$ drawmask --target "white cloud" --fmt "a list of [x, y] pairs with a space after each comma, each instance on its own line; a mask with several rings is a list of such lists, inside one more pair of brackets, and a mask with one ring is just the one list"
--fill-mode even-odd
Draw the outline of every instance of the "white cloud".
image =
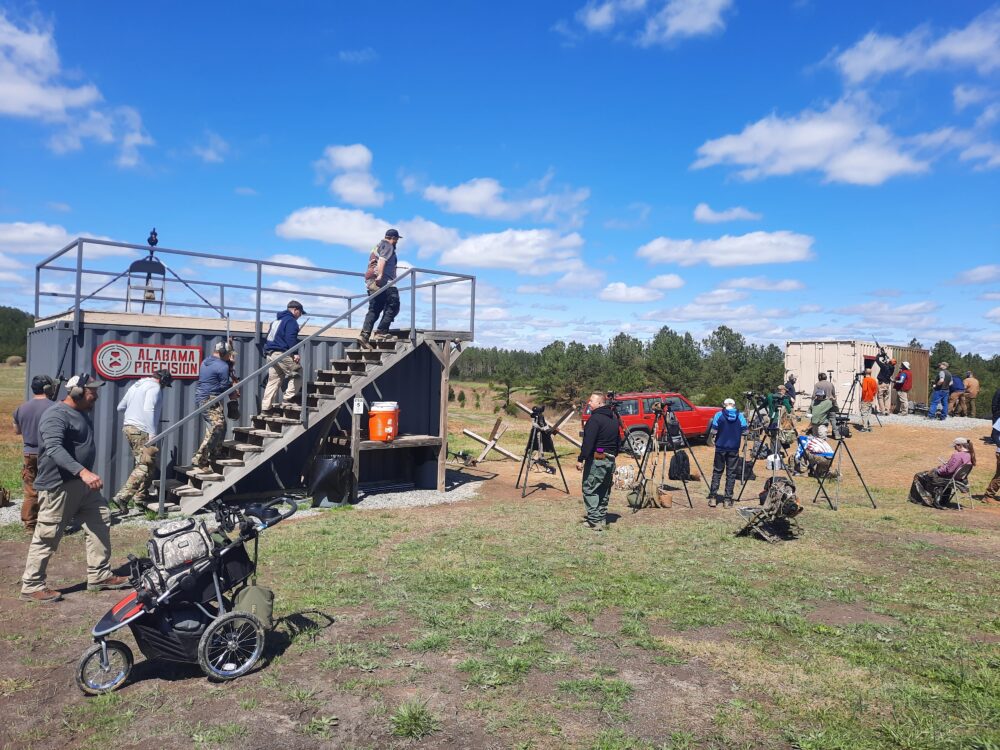
[[610, 30], [629, 15], [645, 9], [646, 0], [605, 0], [601, 2], [594, 2], [593, 0], [578, 10], [575, 15], [576, 19], [587, 31], [596, 32], [605, 32]]
[[27, 283], [24, 277], [14, 273], [6, 271], [2, 271], [0, 274], [0, 282], [11, 284], [23, 284]]
[[694, 219], [699, 222], [704, 223], [720, 223], [741, 220], [754, 221], [762, 219], [762, 214], [751, 211], [745, 207], [739, 206], [719, 211], [715, 211], [706, 203], [702, 202], [695, 207], [694, 214]]
[[599, 298], [604, 301], [626, 303], [643, 303], [657, 300], [663, 297], [662, 292], [642, 286], [629, 286], [622, 282], [614, 282], [607, 285], [599, 294]]
[[378, 54], [376, 50], [371, 47], [366, 47], [362, 49], [352, 50], [342, 50], [338, 53], [338, 57], [341, 62], [352, 64], [362, 64], [374, 61], [378, 59]]
[[26, 265], [0, 252], [0, 267], [8, 271], [26, 268]]
[[48, 140], [49, 148], [58, 155], [81, 149], [87, 140], [105, 144], [117, 143], [120, 147], [116, 162], [121, 167], [133, 167], [139, 163], [139, 148], [154, 143], [143, 127], [141, 116], [134, 108], [126, 106], [100, 107], [103, 98], [97, 87], [92, 84], [74, 86], [61, 83], [64, 76], [52, 29], [29, 24], [21, 27], [10, 21], [6, 14], [0, 11], [0, 115], [39, 120], [57, 129]]
[[69, 235], [63, 226], [56, 225], [50, 225], [40, 222], [16, 222], [12, 223], [0, 223], [0, 252], [19, 254], [42, 254], [46, 255], [54, 253], [69, 243], [74, 237]]
[[984, 317], [991, 320], [1000, 321], [1000, 307], [996, 307], [987, 312]]
[[747, 292], [734, 289], [717, 289], [702, 293], [694, 298], [693, 303], [697, 305], [722, 305], [742, 300], [748, 296]]
[[505, 308], [499, 307], [485, 307], [481, 308], [477, 306], [476, 317], [476, 321], [492, 321], [505, 320], [509, 318], [509, 313]]
[[954, 87], [953, 92], [953, 98], [955, 109], [961, 111], [970, 106], [981, 103], [991, 98], [992, 94], [989, 89], [984, 87], [965, 84], [959, 84]]
[[384, 193], [379, 191], [379, 182], [371, 173], [373, 158], [372, 152], [363, 144], [327, 146], [321, 159], [315, 163], [318, 174], [323, 177], [333, 176], [329, 186], [330, 192], [346, 203], [357, 206], [382, 206], [389, 197]]
[[709, 35], [719, 33], [725, 29], [724, 13], [732, 6], [732, 0], [669, 0], [659, 12], [647, 19], [639, 43], [643, 46], [666, 43], [679, 38]]
[[[284, 268], [264, 267], [264, 273], [303, 279], [316, 279], [318, 275], [315, 269], [316, 264], [310, 259], [304, 256], [289, 254], [276, 254], [265, 258], [266, 261], [291, 265], [296, 268]], [[272, 286], [276, 284], [267, 284]]]
[[973, 144], [959, 153], [960, 160], [978, 162], [975, 166], [976, 170], [987, 169], [991, 169], [1000, 167], [1000, 145], [990, 142]]
[[678, 274], [664, 274], [653, 277], [646, 285], [653, 289], [668, 290], [677, 289], [683, 287], [685, 283], [683, 279]]
[[987, 264], [978, 266], [960, 273], [955, 277], [954, 282], [960, 284], [979, 284], [990, 283], [1000, 281], [1000, 265], [996, 264]]
[[718, 239], [709, 240], [675, 239], [660, 237], [640, 247], [636, 254], [653, 262], [668, 262], [686, 266], [702, 263], [717, 267], [803, 261], [813, 258], [812, 247], [814, 241], [812, 237], [787, 231], [767, 232], [758, 231], [738, 236], [726, 235]]
[[979, 295], [979, 299], [987, 301], [995, 301], [1000, 300], [1000, 292], [987, 292]]
[[508, 229], [501, 232], [474, 235], [464, 239], [458, 245], [443, 252], [439, 261], [448, 265], [511, 270], [526, 275], [544, 275], [555, 272], [570, 273], [580, 272], [584, 268], [579, 255], [584, 240], [576, 233], [562, 235], [551, 230], [539, 229], [522, 230]]
[[927, 27], [920, 27], [900, 37], [871, 32], [853, 46], [836, 56], [835, 61], [845, 79], [851, 83], [856, 84], [891, 73], [911, 74], [927, 70], [964, 67], [973, 68], [985, 75], [1000, 68], [1000, 8], [994, 7], [975, 18], [966, 26], [936, 37]]
[[67, 213], [72, 211], [72, 207], [68, 203], [55, 201], [50, 201], [46, 203], [46, 206], [52, 210], [57, 211], [61, 213]]
[[223, 163], [230, 150], [230, 145], [218, 134], [212, 131], [205, 131], [205, 142], [193, 147], [193, 153], [206, 163]]
[[522, 191], [521, 195], [508, 199], [506, 190], [497, 179], [485, 177], [474, 178], [453, 187], [429, 185], [422, 192], [423, 197], [439, 206], [444, 211], [469, 215], [481, 218], [513, 220], [528, 216], [549, 222], [565, 222], [574, 226], [581, 221], [583, 214], [582, 205], [589, 197], [589, 189], [566, 189], [560, 192], [546, 192], [552, 175], [548, 175], [541, 180]]
[[926, 172], [928, 164], [903, 151], [898, 139], [886, 128], [875, 121], [865, 99], [853, 97], [840, 100], [824, 111], [806, 110], [796, 116], [783, 118], [773, 114], [747, 126], [739, 133], [707, 141], [699, 147], [693, 168], [698, 169], [718, 165], [731, 165], [742, 168], [736, 174], [747, 180], [806, 171], [820, 171], [825, 181], [867, 185], [878, 185], [895, 176]]
[[652, 206], [643, 202], [633, 202], [626, 207], [630, 210], [635, 213], [635, 217], [630, 219], [609, 219], [604, 222], [605, 228], [614, 229], [634, 229], [644, 224], [648, 218], [652, 210]]
[[419, 247], [418, 257], [423, 258], [430, 257], [457, 245], [461, 239], [460, 233], [455, 229], [442, 226], [434, 222], [418, 216], [413, 219], [399, 222], [398, 228], [405, 241], [412, 242]]
[[238, 195], [245, 196], [258, 196], [258, 191], [250, 187], [244, 186], [239, 186], [234, 189], [234, 193]]
[[858, 324], [870, 327], [891, 327], [900, 330], [914, 330], [936, 325], [936, 318], [931, 314], [940, 308], [940, 304], [930, 301], [925, 301], [896, 305], [881, 301], [873, 301], [841, 308], [836, 311], [841, 314], [853, 315], [858, 316]]
[[287, 239], [313, 239], [330, 244], [341, 245], [367, 253], [384, 235], [390, 224], [366, 212], [356, 209], [347, 209], [336, 207], [308, 207], [293, 211], [276, 229], [276, 234]]
[[772, 280], [762, 276], [744, 277], [731, 279], [723, 283], [721, 287], [733, 289], [744, 289], [773, 292], [784, 292], [797, 291], [805, 288], [803, 283], [797, 280], [792, 279]]

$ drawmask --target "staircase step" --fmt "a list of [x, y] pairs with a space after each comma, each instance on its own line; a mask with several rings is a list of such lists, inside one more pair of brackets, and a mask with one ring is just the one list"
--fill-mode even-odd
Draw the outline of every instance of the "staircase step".
[[263, 447], [257, 445], [249, 444], [239, 441], [227, 441], [222, 444], [228, 448], [246, 453], [259, 453], [263, 452]]
[[380, 350], [367, 350], [361, 349], [359, 350], [348, 350], [344, 352], [345, 356], [348, 361], [377, 363], [381, 363], [383, 356], [385, 352]]
[[293, 425], [300, 424], [302, 420], [279, 416], [266, 416], [258, 415], [253, 418], [255, 422], [258, 420], [269, 423], [272, 423], [280, 425]]
[[244, 466], [245, 462], [239, 459], [223, 458], [221, 459], [216, 459], [214, 463], [223, 466], [230, 466], [237, 467]]
[[190, 485], [184, 485], [173, 490], [174, 494], [179, 497], [186, 497], [199, 496], [203, 494], [202, 490]]
[[345, 384], [349, 383], [352, 378], [365, 373], [353, 373], [330, 370], [317, 370], [317, 376], [318, 380], [313, 382], [318, 382], [328, 384], [334, 382]]
[[318, 372], [328, 372], [332, 374], [363, 374], [367, 372], [370, 366], [374, 366], [376, 363], [361, 361], [330, 360], [330, 368], [321, 370]]
[[194, 479], [204, 482], [209, 482], [224, 481], [224, 475], [216, 472], [209, 474], [198, 472], [192, 469], [192, 470], [181, 472], [182, 474]]
[[[180, 505], [172, 502], [165, 502], [164, 509], [166, 513], [174, 513], [180, 511]], [[146, 504], [146, 510], [154, 512], [159, 512], [159, 501], [154, 502], [150, 502]]]

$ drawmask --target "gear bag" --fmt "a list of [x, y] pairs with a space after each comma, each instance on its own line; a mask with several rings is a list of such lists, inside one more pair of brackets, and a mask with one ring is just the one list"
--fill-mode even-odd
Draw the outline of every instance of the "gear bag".
[[773, 477], [766, 480], [764, 488], [759, 497], [760, 503], [763, 507], [764, 513], [771, 519], [783, 518], [792, 518], [802, 512], [802, 507], [797, 498], [795, 484], [785, 477]]
[[193, 519], [184, 519], [170, 522], [153, 530], [147, 546], [152, 566], [143, 573], [142, 579], [145, 586], [156, 593], [161, 593], [172, 586], [181, 577], [187, 573], [198, 563], [208, 559], [212, 553], [215, 545], [204, 523]]
[[255, 585], [248, 585], [237, 593], [234, 599], [233, 610], [249, 613], [257, 617], [267, 632], [273, 629], [273, 615], [274, 595], [273, 591], [267, 588]]
[[668, 469], [668, 476], [670, 480], [685, 481], [690, 477], [690, 460], [686, 452], [679, 452], [674, 453], [670, 461]]

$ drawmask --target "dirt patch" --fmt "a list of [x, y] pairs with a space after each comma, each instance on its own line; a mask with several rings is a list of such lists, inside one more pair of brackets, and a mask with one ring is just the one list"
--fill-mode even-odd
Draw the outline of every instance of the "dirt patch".
[[900, 625], [899, 621], [890, 616], [872, 612], [860, 605], [851, 603], [824, 603], [806, 615], [806, 619], [812, 622], [835, 626], [840, 626], [864, 623], [869, 623], [887, 625]]

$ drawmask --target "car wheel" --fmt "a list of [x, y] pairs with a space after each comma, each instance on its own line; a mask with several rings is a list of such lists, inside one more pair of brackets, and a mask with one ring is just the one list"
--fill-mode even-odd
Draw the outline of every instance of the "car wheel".
[[637, 458], [641, 458], [649, 448], [651, 444], [651, 438], [650, 434], [641, 430], [634, 430], [627, 435], [626, 440], [627, 449]]

